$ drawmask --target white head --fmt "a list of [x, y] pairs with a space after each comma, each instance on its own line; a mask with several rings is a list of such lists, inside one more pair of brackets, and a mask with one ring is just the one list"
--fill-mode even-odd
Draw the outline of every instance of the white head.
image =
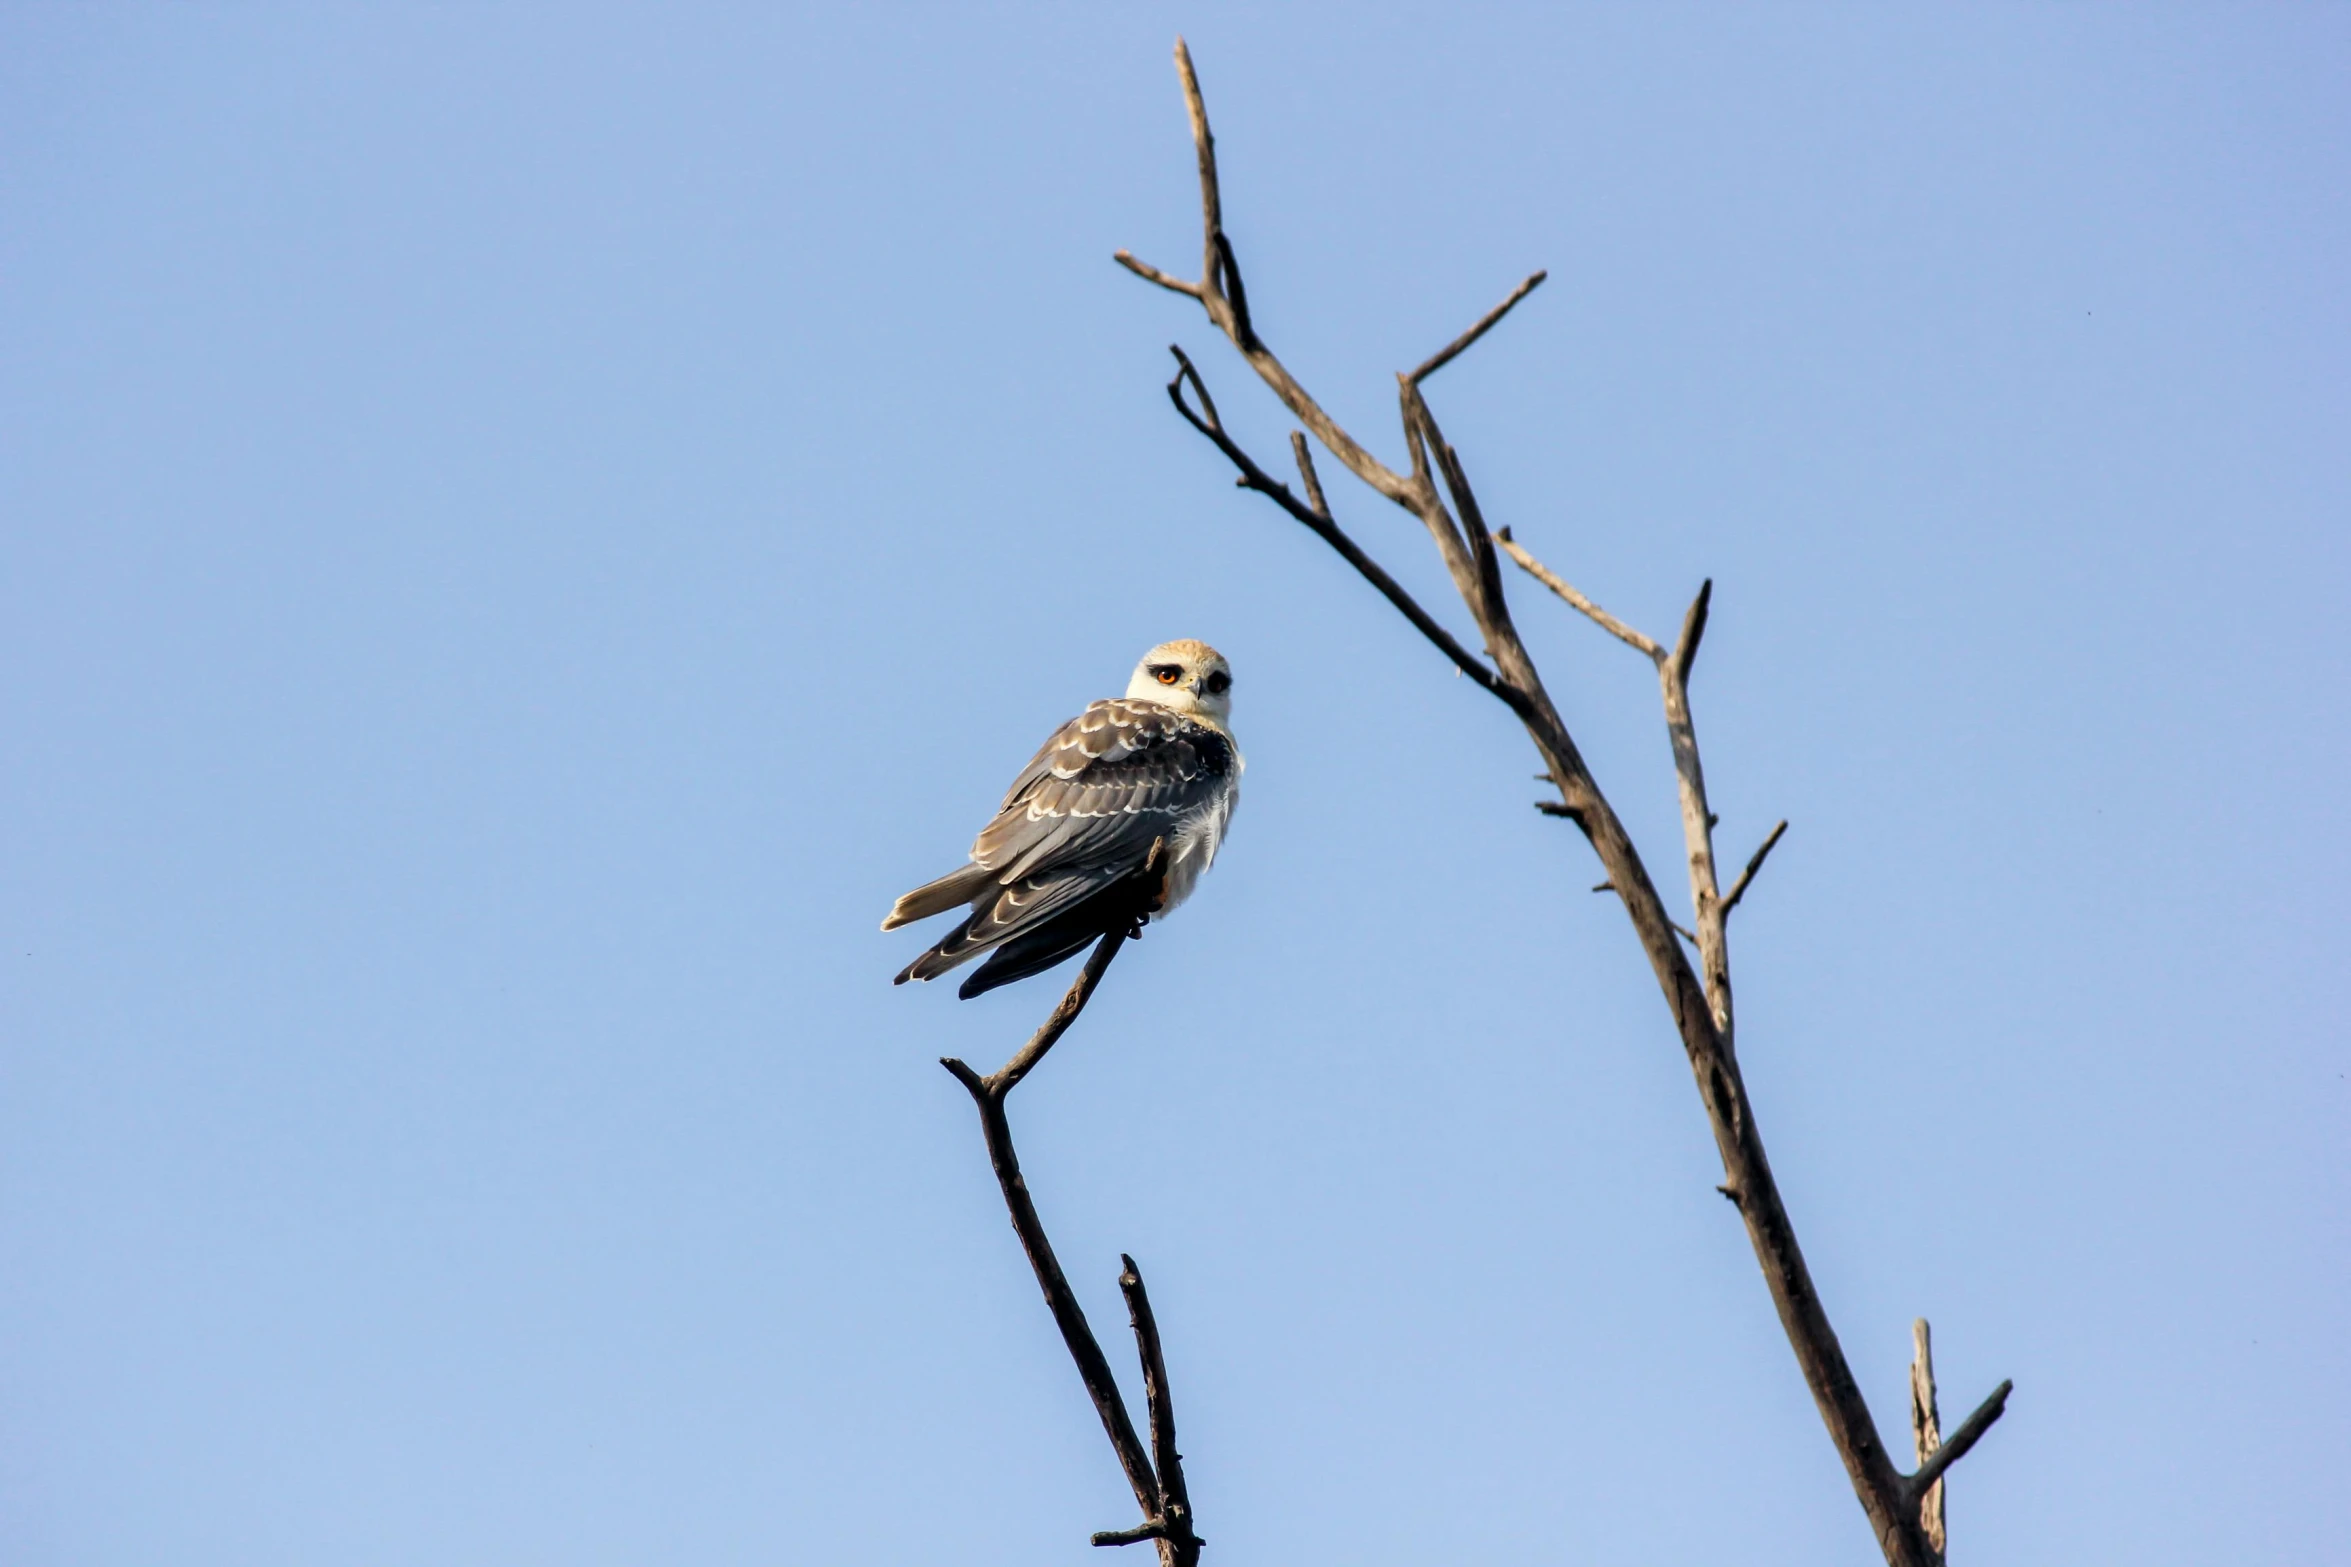
[[1163, 643], [1151, 649], [1136, 667], [1125, 695], [1127, 699], [1153, 702], [1223, 728], [1229, 719], [1231, 675], [1226, 659], [1214, 649], [1197, 640], [1183, 639]]

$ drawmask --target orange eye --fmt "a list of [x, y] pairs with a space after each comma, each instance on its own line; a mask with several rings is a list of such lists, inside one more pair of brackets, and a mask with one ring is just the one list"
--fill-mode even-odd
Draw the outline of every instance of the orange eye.
[[1176, 685], [1181, 677], [1181, 667], [1170, 665], [1151, 666], [1149, 673], [1162, 685]]

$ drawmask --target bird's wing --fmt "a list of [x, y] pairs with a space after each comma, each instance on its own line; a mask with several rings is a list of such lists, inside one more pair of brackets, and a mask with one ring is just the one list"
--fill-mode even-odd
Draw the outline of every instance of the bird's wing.
[[1178, 825], [1207, 805], [1226, 784], [1234, 759], [1232, 744], [1215, 730], [1152, 703], [1121, 699], [1095, 703], [1057, 732], [1017, 778], [999, 813], [973, 844], [972, 859], [1006, 884], [1037, 879], [1059, 871], [1123, 871], [1141, 865], [1155, 839], [1173, 836]]

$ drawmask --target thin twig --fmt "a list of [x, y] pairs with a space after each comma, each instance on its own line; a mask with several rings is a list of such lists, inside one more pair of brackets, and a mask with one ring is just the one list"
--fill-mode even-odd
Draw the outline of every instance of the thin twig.
[[1177, 37], [1174, 53], [1196, 151], [1201, 197], [1204, 246], [1202, 276], [1205, 293], [1215, 293], [1219, 280], [1218, 238], [1222, 230], [1220, 184], [1216, 166], [1213, 137], [1194, 65], [1184, 38]]
[[1726, 918], [1742, 899], [1754, 877], [1787, 829], [1789, 824], [1784, 818], [1772, 830], [1752, 856], [1722, 901], [1722, 912]]
[[1168, 1379], [1160, 1336], [1143, 1281], [1132, 1257], [1122, 1254], [1123, 1271], [1118, 1281], [1127, 1303], [1144, 1378], [1153, 1460], [1160, 1487], [1158, 1519], [1174, 1549], [1176, 1567], [1189, 1567], [1197, 1558], [1202, 1543], [1192, 1534], [1190, 1505], [1176, 1435], [1171, 1386]]
[[1090, 1542], [1094, 1547], [1115, 1547], [1168, 1538], [1168, 1529], [1161, 1520], [1155, 1519], [1125, 1530], [1101, 1531], [1092, 1534]]
[[[1566, 808], [1551, 802], [1537, 801], [1536, 807], [1547, 814], [1565, 816], [1569, 814]], [[1695, 947], [1700, 939], [1696, 933], [1674, 921], [1671, 928]], [[1617, 892], [1614, 882], [1604, 881], [1588, 889], [1595, 894]]]
[[1682, 628], [1671, 657], [1674, 679], [1686, 687], [1688, 676], [1708, 622], [1712, 581], [1707, 578], [1686, 613]]
[[1409, 506], [1424, 523], [1464, 603], [1480, 621], [1481, 630], [1488, 632], [1489, 650], [1492, 644], [1491, 628], [1486, 625], [1487, 598], [1485, 580], [1477, 568], [1474, 548], [1456, 517], [1441, 504], [1432, 474], [1445, 461], [1443, 436], [1417, 386], [1401, 375], [1397, 377], [1401, 417], [1411, 455], [1415, 496]]
[[[1180, 347], [1170, 345], [1180, 369], [1166, 388], [1171, 401], [1186, 421], [1214, 444], [1239, 471], [1241, 485], [1268, 496], [1337, 551], [1466, 676], [1517, 711], [1524, 699], [1467, 650], [1331, 519], [1326, 509], [1320, 511], [1299, 500], [1287, 486], [1271, 478], [1225, 431], [1200, 376]], [[1187, 383], [1202, 405], [1196, 412], [1182, 393]]]
[[1661, 660], [1665, 655], [1665, 649], [1653, 639], [1614, 617], [1540, 562], [1512, 537], [1507, 527], [1497, 531], [1496, 538], [1501, 547], [1523, 569], [1559, 597], [1607, 631], [1653, 660]]
[[1450, 344], [1410, 373], [1409, 379], [1416, 384], [1430, 376], [1472, 345], [1503, 318], [1518, 303], [1547, 279], [1547, 270], [1537, 270], [1518, 285], [1506, 298]]
[[1293, 431], [1290, 438], [1293, 452], [1312, 512], [1327, 521], [1331, 519], [1331, 512], [1321, 487], [1316, 469], [1311, 456], [1311, 449], [1302, 431]]
[[1964, 1457], [1982, 1436], [2004, 1413], [2005, 1404], [2013, 1389], [2013, 1380], [2003, 1380], [1991, 1394], [1907, 1481], [1908, 1488], [1915, 1495], [1934, 1485], [1950, 1467]]
[[[1431, 449], [1458, 518], [1458, 530], [1475, 588], [1474, 595], [1465, 593], [1492, 643], [1509, 613], [1493, 539], [1457, 450], [1445, 439], [1417, 383], [1406, 380], [1408, 417], [1417, 422]], [[1447, 514], [1432, 498], [1428, 510], [1440, 519]]]
[[[987, 1081], [991, 1093], [1000, 1100], [1040, 1062], [1081, 1013], [1132, 927], [1123, 927], [1116, 935], [1102, 938], [1067, 993], [1031, 1039]], [[1156, 842], [1146, 863], [1154, 866], [1161, 848]]]
[[[1399, 505], [1410, 505], [1409, 482], [1370, 454], [1330, 417], [1256, 334], [1253, 326], [1239, 318], [1223, 291], [1224, 258], [1231, 246], [1224, 236], [1213, 136], [1189, 50], [1180, 37], [1174, 51], [1198, 163], [1203, 237], [1202, 280], [1197, 286], [1173, 288], [1198, 299], [1213, 324], [1231, 339], [1247, 361], [1305, 428], [1368, 486]], [[1122, 255], [1122, 265], [1163, 287], [1174, 284], [1166, 274]]]
[[1202, 297], [1202, 285], [1183, 280], [1140, 260], [1124, 249], [1114, 252], [1113, 259], [1137, 275], [1165, 289], [1197, 299]]

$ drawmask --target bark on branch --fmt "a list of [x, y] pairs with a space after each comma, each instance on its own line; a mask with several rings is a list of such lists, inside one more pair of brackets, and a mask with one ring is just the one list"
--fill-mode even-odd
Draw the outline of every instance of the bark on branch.
[[[1100, 938], [1076, 979], [1041, 1027], [997, 1072], [984, 1076], [957, 1058], [943, 1058], [941, 1064], [968, 1091], [979, 1113], [987, 1151], [1013, 1226], [1108, 1439], [1145, 1517], [1138, 1528], [1094, 1534], [1095, 1545], [1120, 1545], [1156, 1539], [1163, 1567], [1195, 1567], [1203, 1542], [1193, 1533], [1189, 1500], [1174, 1437], [1172, 1403], [1159, 1337], [1136, 1265], [1124, 1255], [1120, 1284], [1128, 1302], [1144, 1373], [1152, 1447], [1147, 1453], [1105, 1356], [1058, 1261], [1031, 1198], [1014, 1145], [1005, 1107], [1010, 1092], [1037, 1066], [1080, 1015], [1123, 944], [1136, 932], [1135, 924], [1122, 924]], [[1158, 861], [1162, 846], [1154, 845], [1145, 872]]]
[[[1310, 435], [1370, 489], [1421, 520], [1483, 641], [1484, 659], [1469, 653], [1334, 523], [1302, 437], [1292, 439], [1307, 501], [1270, 476], [1225, 430], [1202, 378], [1181, 349], [1169, 394], [1179, 413], [1234, 465], [1240, 486], [1266, 496], [1336, 550], [1464, 674], [1511, 709], [1532, 741], [1559, 798], [1540, 807], [1578, 824], [1620, 900], [1666, 1001], [1711, 1125], [1726, 1177], [1720, 1189], [1737, 1206], [1787, 1339], [1875, 1536], [1891, 1567], [1935, 1567], [1940, 1555], [1922, 1533], [1911, 1480], [1897, 1470], [1854, 1379], [1812, 1280], [1766, 1156], [1737, 1061], [1725, 919], [1780, 835], [1776, 829], [1726, 896], [1718, 886], [1706, 785], [1689, 698], [1690, 675], [1710, 611], [1711, 583], [1701, 588], [1671, 649], [1608, 614], [1515, 544], [1507, 530], [1489, 530], [1459, 453], [1444, 439], [1421, 383], [1480, 339], [1544, 279], [1538, 271], [1446, 349], [1396, 380], [1408, 472], [1390, 469], [1330, 417], [1268, 346], [1247, 309], [1233, 244], [1225, 228], [1213, 136], [1191, 56], [1179, 39], [1175, 58], [1199, 165], [1203, 238], [1201, 278], [1187, 283], [1120, 251], [1115, 259], [1145, 279], [1198, 301], [1212, 324]], [[1694, 969], [1645, 864], [1583, 758], [1515, 627], [1497, 562], [1503, 552], [1590, 619], [1651, 659], [1658, 671], [1680, 799], [1698, 964]], [[1957, 1436], [1929, 1462], [1954, 1462]]]

